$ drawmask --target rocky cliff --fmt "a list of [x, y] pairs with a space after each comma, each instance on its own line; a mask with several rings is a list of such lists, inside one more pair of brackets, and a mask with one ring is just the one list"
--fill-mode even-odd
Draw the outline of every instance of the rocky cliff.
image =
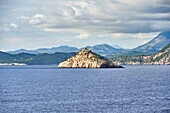
[[112, 58], [111, 61], [115, 62], [115, 64], [119, 65], [123, 64], [126, 65], [139, 65], [148, 64], [155, 65], [153, 64], [164, 65], [170, 65], [170, 43], [167, 45], [159, 51], [158, 52], [151, 55], [144, 55], [130, 56], [126, 56], [122, 57]]
[[112, 62], [105, 59], [99, 55], [96, 54], [89, 50], [82, 50], [75, 55], [65, 61], [60, 63], [58, 67], [61, 68], [122, 68], [122, 66], [114, 65]]

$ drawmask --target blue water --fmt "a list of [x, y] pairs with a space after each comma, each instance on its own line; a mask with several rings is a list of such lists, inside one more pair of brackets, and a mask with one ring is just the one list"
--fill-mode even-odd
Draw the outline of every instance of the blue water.
[[0, 113], [41, 113], [59, 112], [63, 113], [68, 112], [74, 113], [78, 112], [103, 113], [170, 113], [170, 66], [153, 65], [151, 66], [124, 66], [127, 68], [93, 69], [58, 69], [57, 66], [0, 66]]

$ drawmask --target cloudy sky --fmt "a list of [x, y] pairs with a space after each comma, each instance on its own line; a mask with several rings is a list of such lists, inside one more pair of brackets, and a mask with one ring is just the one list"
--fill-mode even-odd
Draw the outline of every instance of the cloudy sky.
[[153, 38], [161, 32], [170, 30], [170, 0], [0, 0], [0, 50], [6, 51], [10, 50], [14, 50], [22, 48], [29, 49], [33, 49], [51, 47], [56, 47], [61, 45], [65, 45], [79, 47], [90, 45], [101, 44], [105, 43], [111, 45], [118, 45], [124, 48], [133, 48], [144, 43], [145, 43]]

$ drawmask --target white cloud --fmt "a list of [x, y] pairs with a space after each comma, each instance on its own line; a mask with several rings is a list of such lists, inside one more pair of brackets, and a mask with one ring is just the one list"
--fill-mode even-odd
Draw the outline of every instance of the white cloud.
[[34, 24], [32, 25], [36, 24], [37, 24], [37, 25], [42, 23], [42, 20], [38, 19], [31, 19], [29, 22], [29, 24]]
[[80, 34], [77, 36], [75, 36], [75, 38], [80, 39], [85, 39], [89, 37], [89, 34]]
[[17, 18], [19, 18], [24, 20], [31, 19], [27, 16], [25, 16], [23, 15]]
[[34, 14], [30, 20], [29, 19], [29, 24], [37, 25], [42, 24], [45, 19], [45, 16], [42, 14], [35, 14], [35, 16]]
[[14, 23], [11, 23], [10, 26], [16, 29], [17, 27], [18, 29], [18, 25]]
[[37, 14], [32, 17], [33, 18], [43, 18], [45, 16], [42, 14]]
[[134, 34], [128, 33], [119, 33], [105, 34], [99, 34], [98, 37], [101, 38], [106, 38], [121, 39], [130, 39], [134, 38], [139, 39], [150, 39], [156, 37], [159, 33], [160, 32], [156, 32], [152, 33], [132, 33]]
[[0, 31], [5, 31], [6, 32], [11, 31], [8, 25], [6, 24], [2, 24], [4, 25], [0, 25]]
[[10, 31], [18, 28], [18, 25], [14, 23], [9, 23], [11, 24], [4, 24], [0, 25], [0, 31], [4, 31], [9, 32]]

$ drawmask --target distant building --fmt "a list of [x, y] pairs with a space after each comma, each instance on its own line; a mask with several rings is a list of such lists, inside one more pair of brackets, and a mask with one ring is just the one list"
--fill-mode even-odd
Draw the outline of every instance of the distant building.
[[84, 48], [83, 51], [88, 51], [88, 49], [86, 48]]

